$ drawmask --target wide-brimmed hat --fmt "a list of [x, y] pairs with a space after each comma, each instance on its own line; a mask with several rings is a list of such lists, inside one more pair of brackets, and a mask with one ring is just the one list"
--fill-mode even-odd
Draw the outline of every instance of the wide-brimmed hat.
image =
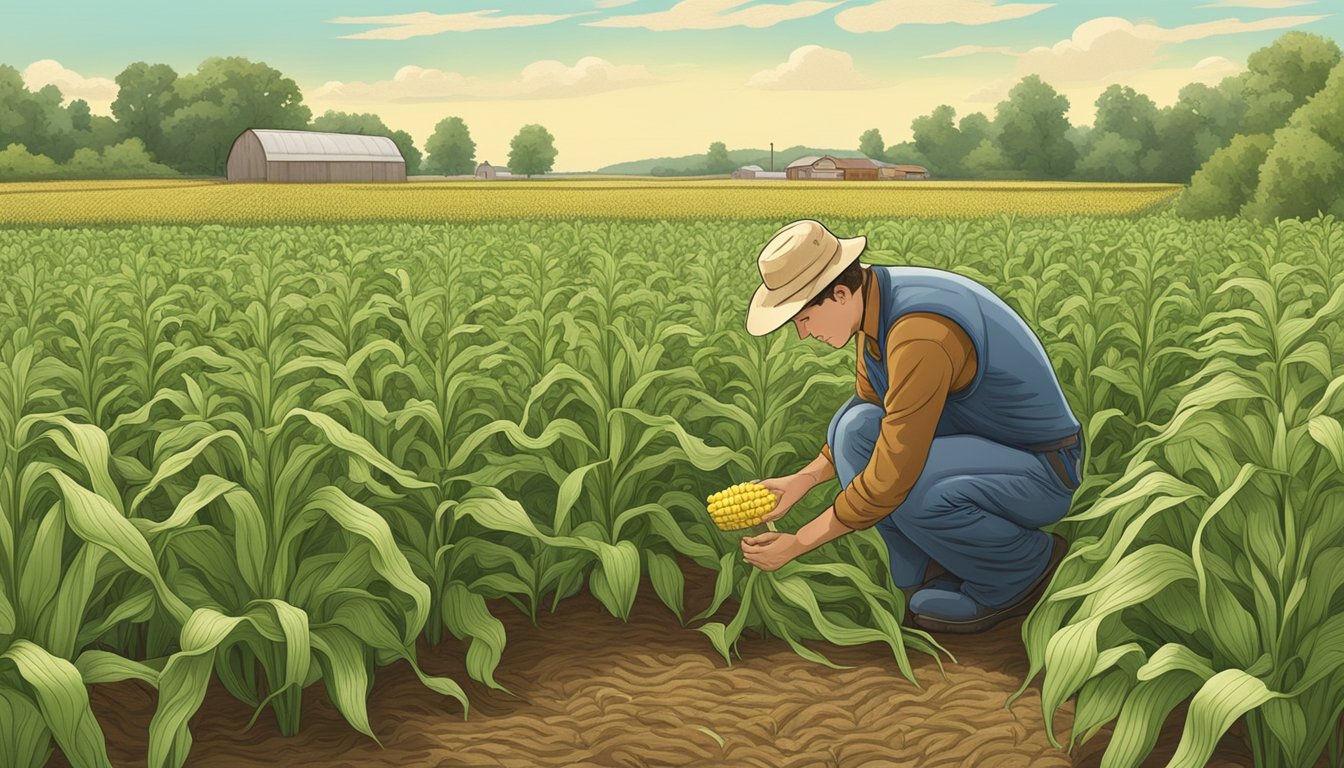
[[860, 256], [866, 245], [866, 237], [839, 238], [818, 221], [806, 219], [790, 223], [777, 231], [761, 251], [757, 261], [763, 282], [751, 299], [746, 321], [747, 331], [756, 337], [769, 334], [786, 323]]

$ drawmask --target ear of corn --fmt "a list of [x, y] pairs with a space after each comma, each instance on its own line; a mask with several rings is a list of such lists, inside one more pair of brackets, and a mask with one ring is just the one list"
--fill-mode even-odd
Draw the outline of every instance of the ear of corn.
[[707, 497], [708, 511], [712, 519], [721, 530], [738, 530], [760, 524], [763, 516], [770, 512], [775, 506], [778, 500], [774, 493], [757, 483], [740, 483]]

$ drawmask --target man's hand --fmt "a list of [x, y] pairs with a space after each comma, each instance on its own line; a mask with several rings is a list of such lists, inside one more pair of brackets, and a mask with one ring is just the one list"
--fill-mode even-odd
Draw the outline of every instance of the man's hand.
[[810, 475], [803, 473], [796, 473], [791, 475], [763, 480], [754, 480], [750, 482], [759, 484], [776, 495], [778, 500], [775, 507], [768, 513], [762, 517], [762, 522], [771, 522], [784, 516], [794, 504], [803, 498], [816, 484], [815, 479]]
[[755, 536], [745, 537], [740, 541], [746, 562], [766, 571], [774, 571], [786, 564], [804, 552], [794, 534], [779, 532], [767, 532]]

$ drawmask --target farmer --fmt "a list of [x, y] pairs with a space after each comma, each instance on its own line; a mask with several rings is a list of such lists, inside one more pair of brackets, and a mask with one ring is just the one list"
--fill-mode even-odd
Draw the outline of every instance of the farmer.
[[[751, 335], [763, 336], [792, 321], [799, 335], [840, 348], [857, 334], [857, 394], [835, 412], [821, 454], [795, 474], [761, 481], [781, 498], [766, 520], [778, 519], [817, 485], [837, 476], [842, 490], [830, 507], [795, 533], [767, 532], [741, 540], [746, 561], [768, 572], [848, 532], [875, 526], [889, 549], [892, 579], [907, 597], [907, 621], [930, 631], [974, 633], [1032, 609], [1068, 547], [1062, 538], [1039, 530], [1064, 516], [1079, 483], [1083, 449], [1080, 431], [1040, 342], [1020, 316], [983, 285], [952, 272], [920, 267], [866, 265], [858, 262], [866, 237], [839, 238], [816, 220], [800, 220], [779, 229], [758, 255], [762, 284], [751, 299], [745, 326]], [[933, 577], [931, 561], [947, 572]]]

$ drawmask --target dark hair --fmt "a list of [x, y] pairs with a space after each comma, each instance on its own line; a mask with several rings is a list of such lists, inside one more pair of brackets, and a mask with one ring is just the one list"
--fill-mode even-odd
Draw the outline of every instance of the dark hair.
[[819, 293], [806, 304], [803, 309], [820, 305], [827, 299], [833, 300], [834, 289], [842, 284], [855, 294], [862, 284], [864, 265], [856, 259], [851, 263]]

